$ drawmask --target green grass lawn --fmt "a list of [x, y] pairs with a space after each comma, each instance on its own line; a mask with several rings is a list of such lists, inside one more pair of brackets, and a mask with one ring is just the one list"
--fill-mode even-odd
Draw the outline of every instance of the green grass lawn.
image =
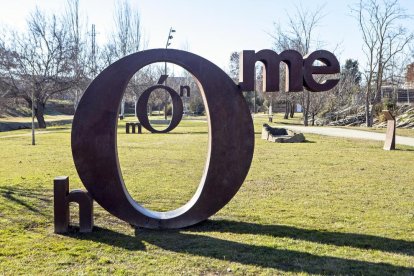
[[[294, 118], [292, 118], [287, 120], [281, 119], [283, 118], [283, 114], [278, 113], [280, 114], [275, 114], [274, 118], [279, 124], [294, 125], [298, 125], [303, 126], [303, 123], [301, 118], [301, 114], [296, 113]], [[386, 128], [367, 127], [359, 126], [327, 126], [330, 127], [341, 128], [365, 131], [381, 133], [386, 133]], [[410, 137], [414, 138], [414, 129], [401, 128], [397, 128], [396, 131], [396, 135]], [[266, 122], [267, 120], [267, 115], [259, 114], [255, 114], [256, 118], [260, 118], [261, 121]]]
[[[0, 118], [0, 122], [20, 122], [31, 123], [31, 117], [2, 117], [4, 118]], [[70, 120], [74, 117], [71, 115], [46, 115], [44, 116], [46, 121], [50, 122], [62, 120]]]
[[[342, 128], [359, 130], [375, 132], [380, 133], [386, 133], [387, 128], [379, 128], [371, 127], [373, 128], [365, 127], [340, 127]], [[397, 128], [396, 131], [396, 135], [410, 137], [414, 138], [414, 129]]]
[[[152, 231], [134, 228], [112, 216], [95, 203], [95, 228], [93, 233], [81, 234], [74, 231], [67, 235], [53, 234], [53, 177], [61, 175], [69, 175], [71, 189], [83, 187], [74, 168], [70, 147], [70, 125], [51, 128], [37, 137], [37, 145], [32, 147], [28, 129], [0, 134], [0, 274], [151, 274], [201, 274], [205, 275], [228, 274], [246, 275], [305, 274], [351, 274], [380, 275], [391, 274], [414, 275], [414, 148], [397, 145], [397, 151], [384, 151], [382, 142], [345, 139], [306, 134], [307, 144], [273, 144], [260, 139], [261, 125], [267, 118], [261, 117], [256, 120], [256, 145], [254, 158], [248, 177], [238, 193], [228, 205], [207, 221], [193, 227], [177, 231]], [[150, 209], [165, 211], [181, 206], [193, 195], [202, 174], [207, 151], [208, 127], [205, 121], [184, 120], [171, 134], [151, 134], [146, 131], [141, 135], [125, 134], [125, 121], [120, 122], [118, 134], [118, 151], [123, 174], [127, 187], [134, 199]], [[72, 206], [73, 222], [77, 221], [76, 207]]]

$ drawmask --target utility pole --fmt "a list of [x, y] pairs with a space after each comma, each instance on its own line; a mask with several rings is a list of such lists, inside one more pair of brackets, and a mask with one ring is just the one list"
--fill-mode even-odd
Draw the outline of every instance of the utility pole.
[[[170, 28], [169, 33], [168, 35], [166, 44], [165, 49], [167, 49], [170, 44], [171, 46], [170, 40], [173, 38], [172, 33], [174, 33], [177, 31], [171, 27]], [[164, 75], [167, 75], [167, 62], [165, 62]], [[166, 84], [166, 81], [165, 82]]]
[[257, 113], [256, 112], [256, 88], [254, 91], [254, 98], [253, 105], [254, 103], [253, 110], [253, 114]]
[[32, 90], [31, 98], [32, 100], [32, 126], [31, 124], [32, 130], [32, 145], [35, 145], [35, 128], [34, 119], [35, 115], [34, 108], [34, 91]]
[[92, 24], [91, 38], [92, 48], [92, 72], [94, 78], [96, 74], [96, 33], [95, 24]]
[[[165, 49], [167, 49], [170, 44], [171, 46], [170, 40], [173, 38], [172, 33], [174, 33], [177, 31], [171, 27], [170, 28], [169, 33], [167, 39]], [[166, 121], [167, 119], [167, 100], [165, 103], [164, 112], [164, 117]], [[164, 73], [164, 75], [167, 75], [167, 62], [165, 62]], [[165, 81], [165, 85], [167, 85], [167, 78]]]

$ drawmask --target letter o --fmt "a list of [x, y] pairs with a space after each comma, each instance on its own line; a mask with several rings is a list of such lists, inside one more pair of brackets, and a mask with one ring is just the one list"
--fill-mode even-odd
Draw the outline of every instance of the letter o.
[[[209, 61], [192, 53], [171, 49], [154, 49], [139, 52], [125, 57], [110, 65], [97, 76], [86, 90], [79, 104], [73, 121], [71, 139], [74, 162], [81, 181], [95, 201], [113, 215], [135, 226], [149, 228], [180, 228], [193, 225], [206, 219], [217, 212], [229, 202], [241, 187], [250, 167], [254, 149], [254, 131], [252, 119], [247, 105], [240, 90], [228, 76], [218, 67]], [[141, 207], [128, 193], [121, 175], [117, 151], [117, 134], [118, 112], [124, 92], [131, 77], [141, 68], [154, 62], [170, 62], [180, 66], [187, 70], [198, 80], [206, 108], [209, 130], [208, 152], [204, 172], [197, 190], [193, 197], [184, 205], [178, 209], [166, 212], [157, 212]]]
[[[180, 122], [182, 118], [183, 112], [183, 103], [180, 96], [171, 88], [167, 86], [161, 85], [156, 85], [151, 87], [144, 91], [138, 100], [138, 103], [136, 107], [136, 113], [141, 124], [144, 128], [153, 133], [166, 133], [172, 130], [177, 127]], [[172, 117], [171, 121], [169, 125], [166, 129], [162, 130], [157, 130], [152, 127], [149, 121], [147, 113], [147, 106], [149, 98], [152, 92], [157, 89], [164, 89], [168, 92], [171, 97], [172, 101]]]

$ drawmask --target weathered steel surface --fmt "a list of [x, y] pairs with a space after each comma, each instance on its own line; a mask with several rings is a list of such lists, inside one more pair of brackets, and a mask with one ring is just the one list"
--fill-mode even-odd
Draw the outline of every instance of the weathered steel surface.
[[138, 134], [142, 134], [142, 127], [140, 123], [134, 122], [127, 122], [126, 125], [126, 133], [129, 134], [130, 132], [130, 128], [132, 128], [132, 133], [136, 133], [136, 127], [138, 130]]
[[257, 52], [250, 50], [245, 50], [241, 53], [240, 66], [240, 71], [239, 75], [241, 88], [245, 91], [254, 91], [255, 87], [256, 66], [255, 65], [258, 60], [264, 64], [263, 73], [263, 91], [268, 92], [272, 92], [279, 91], [279, 86], [280, 82], [279, 78], [280, 74], [280, 63], [283, 62], [287, 64], [288, 68], [286, 71], [286, 85], [285, 90], [292, 92], [303, 91], [302, 79], [303, 58], [301, 54], [294, 50], [286, 50], [279, 54], [278, 54], [272, 50], [265, 49]]
[[395, 150], [395, 138], [396, 126], [395, 117], [387, 110], [383, 111], [383, 113], [387, 121], [387, 129], [385, 141], [383, 149], [386, 150]]
[[[279, 91], [280, 77], [280, 66], [281, 62], [285, 63], [287, 67], [285, 79], [285, 91], [290, 92], [298, 92], [303, 91], [304, 86], [307, 90], [314, 92], [328, 91], [334, 87], [340, 80], [336, 78], [332, 78], [324, 79], [320, 82], [315, 80], [313, 75], [324, 74], [330, 75], [333, 77], [340, 72], [339, 62], [333, 54], [324, 50], [318, 50], [304, 57], [297, 51], [293, 50], [286, 50], [279, 54], [270, 49], [265, 49], [257, 52], [250, 50], [244, 50], [240, 56], [240, 60], [239, 85], [243, 91], [254, 91], [255, 87], [255, 70], [257, 61], [262, 62], [264, 66], [263, 75], [263, 91], [268, 92], [272, 92]], [[314, 65], [315, 61], [322, 63], [324, 65]]]
[[167, 80], [168, 76], [169, 75], [163, 75], [165, 74], [161, 75], [157, 83], [157, 84], [161, 85], [162, 84]]
[[[205, 220], [226, 205], [238, 191], [248, 172], [252, 159], [254, 147], [254, 133], [252, 119], [247, 105], [240, 90], [228, 76], [217, 66], [205, 59], [187, 52], [170, 49], [155, 49], [136, 53], [121, 59], [111, 65], [98, 75], [85, 92], [77, 108], [72, 127], [72, 149], [75, 165], [81, 180], [94, 199], [105, 209], [119, 218], [133, 225], [148, 228], [179, 228], [189, 226]], [[205, 101], [209, 125], [209, 137], [207, 159], [203, 175], [196, 193], [189, 202], [176, 210], [165, 212], [155, 212], [141, 206], [128, 194], [121, 175], [116, 144], [118, 112], [122, 97], [130, 78], [141, 68], [154, 62], [170, 62], [182, 67], [191, 73], [201, 83], [200, 90]]]
[[[315, 75], [329, 75], [336, 74], [340, 72], [340, 65], [338, 61], [334, 55], [328, 51], [322, 50], [318, 50], [313, 52], [305, 57], [303, 70], [304, 70], [303, 76], [304, 84], [307, 90], [314, 92], [327, 91], [333, 88], [338, 84], [339, 80], [338, 78], [334, 79], [329, 79], [319, 82], [314, 79]], [[325, 65], [313, 65], [317, 61], [321, 62]]]
[[[162, 85], [156, 85], [151, 87], [144, 91], [140, 97], [136, 106], [136, 113], [139, 120], [142, 126], [149, 131], [153, 133], [165, 133], [169, 132], [178, 126], [182, 118], [183, 112], [183, 103], [179, 95], [170, 87]], [[148, 101], [151, 94], [155, 89], [164, 89], [168, 92], [171, 97], [172, 101], [172, 117], [169, 125], [166, 129], [162, 130], [158, 130], [153, 128], [150, 123], [148, 118], [147, 109]]]
[[70, 220], [69, 205], [70, 202], [74, 202], [78, 203], [79, 207], [79, 222], [80, 232], [91, 232], [93, 227], [93, 199], [85, 192], [81, 190], [74, 190], [69, 193], [69, 178], [66, 176], [62, 177], [56, 177], [54, 180], [54, 223], [55, 233], [64, 233], [68, 232], [69, 224]]
[[180, 96], [183, 97], [184, 95], [184, 91], [186, 91], [186, 96], [189, 97], [190, 97], [190, 87], [187, 85], [182, 86], [184, 85], [180, 86]]

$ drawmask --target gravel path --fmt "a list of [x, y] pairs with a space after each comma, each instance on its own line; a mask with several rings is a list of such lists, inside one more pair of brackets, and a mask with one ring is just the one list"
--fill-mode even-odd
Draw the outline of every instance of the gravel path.
[[[18, 137], [31, 136], [31, 129], [30, 132], [26, 133], [16, 134], [10, 135], [0, 136], [0, 139], [5, 138], [11, 138]], [[40, 131], [36, 130], [35, 135], [39, 135], [52, 133], [69, 132], [71, 131], [69, 130], [64, 130], [46, 131]]]
[[[286, 128], [298, 132], [316, 134], [328, 136], [350, 138], [363, 139], [381, 141], [385, 141], [385, 134], [365, 131], [348, 129], [328, 127], [315, 127], [293, 126], [276, 126], [279, 127]], [[396, 135], [396, 144], [406, 145], [414, 147], [414, 138], [401, 136]], [[10, 135], [4, 136], [0, 136], [0, 138], [6, 138], [26, 136], [30, 136], [32, 133], [25, 133], [23, 134]], [[36, 134], [42, 134], [62, 132], [69, 132], [69, 130], [61, 130], [59, 131], [37, 131]]]
[[[316, 134], [328, 136], [340, 137], [349, 138], [364, 139], [381, 141], [385, 141], [385, 134], [365, 131], [348, 129], [328, 127], [315, 127], [293, 126], [277, 126], [299, 132]], [[396, 135], [396, 144], [406, 145], [414, 147], [414, 138], [406, 137]]]

